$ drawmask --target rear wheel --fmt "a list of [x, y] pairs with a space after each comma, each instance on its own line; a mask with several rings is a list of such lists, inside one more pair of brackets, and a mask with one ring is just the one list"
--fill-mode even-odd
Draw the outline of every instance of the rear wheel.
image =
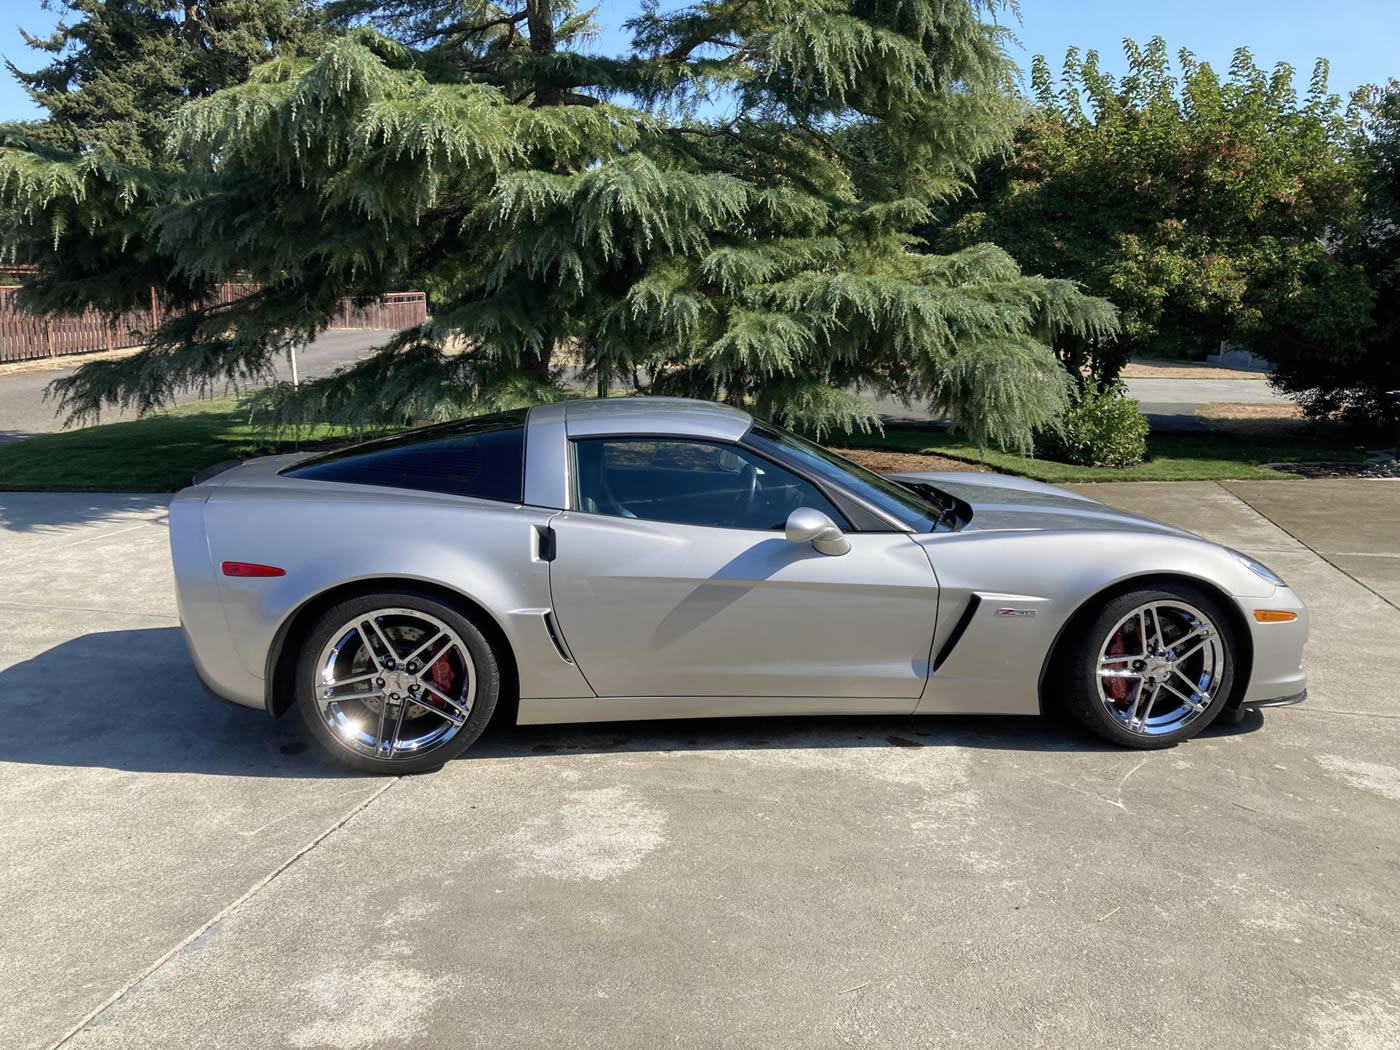
[[1147, 749], [1169, 747], [1202, 731], [1219, 715], [1229, 701], [1234, 679], [1237, 648], [1229, 619], [1217, 601], [1199, 589], [1185, 585], [1165, 584], [1120, 595], [1107, 603], [1066, 646], [1056, 675], [1063, 684], [1062, 698], [1069, 713], [1090, 731], [1124, 746]]
[[488, 640], [468, 618], [435, 598], [410, 591], [356, 597], [332, 607], [319, 619], [304, 642], [298, 663], [296, 705], [315, 739], [338, 760], [367, 772], [398, 774], [431, 771], [466, 750], [479, 736], [489, 721], [499, 693], [499, 664]]

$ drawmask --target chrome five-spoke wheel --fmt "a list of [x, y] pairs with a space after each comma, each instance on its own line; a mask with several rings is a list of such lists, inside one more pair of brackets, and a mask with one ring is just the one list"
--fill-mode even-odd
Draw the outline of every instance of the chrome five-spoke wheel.
[[1205, 613], [1182, 600], [1146, 602], [1122, 617], [1110, 631], [1099, 653], [1097, 682], [1099, 699], [1108, 713], [1130, 732], [1153, 736], [1175, 732], [1189, 725], [1214, 702], [1226, 659], [1219, 630]]
[[1116, 743], [1139, 748], [1169, 747], [1202, 731], [1233, 701], [1235, 677], [1235, 644], [1233, 623], [1217, 598], [1198, 587], [1174, 581], [1121, 594], [1080, 616], [1054, 658], [1055, 681], [1048, 685], [1069, 712], [1088, 729]]
[[393, 759], [397, 754], [417, 754], [450, 740], [465, 723], [473, 702], [475, 669], [466, 645], [447, 624], [425, 613], [408, 609], [378, 609], [346, 622], [321, 652], [318, 704], [326, 724], [350, 747], [370, 756]]
[[[362, 768], [378, 770], [432, 768], [464, 749], [476, 738], [494, 706], [498, 678], [493, 653], [478, 629], [454, 610], [426, 598], [390, 603], [398, 594], [353, 600], [328, 611], [310, 637], [303, 654], [306, 688], [298, 695], [304, 715], [320, 740], [334, 752]], [[484, 698], [490, 700], [485, 711], [479, 710]]]

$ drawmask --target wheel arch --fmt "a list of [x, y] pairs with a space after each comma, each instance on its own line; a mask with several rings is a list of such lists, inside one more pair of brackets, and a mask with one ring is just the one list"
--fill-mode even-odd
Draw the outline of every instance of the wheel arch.
[[1212, 581], [1188, 574], [1158, 571], [1129, 577], [1105, 586], [1083, 599], [1061, 626], [1044, 657], [1037, 685], [1037, 697], [1042, 715], [1047, 711], [1046, 683], [1053, 665], [1062, 647], [1073, 635], [1073, 631], [1087, 619], [1104, 603], [1126, 593], [1163, 583], [1185, 584], [1202, 590], [1218, 601], [1230, 621], [1237, 647], [1237, 671], [1226, 706], [1235, 706], [1244, 695], [1253, 672], [1253, 638], [1243, 611], [1234, 597]]
[[381, 576], [341, 582], [306, 598], [279, 625], [267, 654], [264, 681], [264, 708], [271, 717], [279, 718], [292, 708], [295, 696], [295, 672], [300, 643], [320, 616], [335, 604], [350, 598], [396, 590], [416, 591], [441, 601], [472, 621], [495, 648], [500, 661], [501, 682], [496, 717], [509, 717], [513, 723], [519, 692], [519, 678], [514, 651], [501, 625], [485, 607], [462, 592], [435, 582], [405, 576]]

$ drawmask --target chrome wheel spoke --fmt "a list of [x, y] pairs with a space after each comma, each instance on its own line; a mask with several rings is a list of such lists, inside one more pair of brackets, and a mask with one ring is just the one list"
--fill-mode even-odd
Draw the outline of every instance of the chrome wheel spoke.
[[[406, 665], [415, 663], [420, 657], [424, 653], [428, 651], [439, 641], [446, 637], [446, 632], [439, 632], [412, 652], [403, 660]], [[440, 653], [438, 656], [444, 655]]]
[[1169, 683], [1164, 682], [1161, 686], [1183, 701], [1193, 712], [1198, 713], [1204, 710], [1209, 700], [1209, 696], [1204, 696], [1199, 700], [1192, 696], [1188, 696], [1182, 693]]
[[375, 679], [378, 674], [377, 670], [336, 680], [327, 680], [323, 678], [322, 683], [323, 689], [334, 689], [357, 684]]
[[365, 692], [334, 693], [329, 691], [323, 691], [320, 698], [323, 705], [329, 703], [344, 703], [350, 701], [359, 701], [372, 700], [385, 697], [384, 691], [375, 689]]
[[1144, 641], [1144, 648], [1150, 652], [1154, 646], [1161, 649], [1165, 643], [1160, 621], [1157, 611], [1157, 606], [1148, 606], [1145, 614], [1150, 615], [1153, 627], [1153, 632], [1154, 643], [1149, 645], [1145, 636]]
[[1119, 678], [1137, 680], [1143, 677], [1142, 673], [1134, 670], [1118, 670], [1101, 668], [1099, 673], [1100, 677], [1113, 678]]
[[1157, 692], [1156, 687], [1150, 687], [1144, 682], [1138, 688], [1128, 719], [1129, 728], [1137, 729], [1146, 721]]
[[1181, 679], [1189, 688], [1192, 695], [1196, 695], [1199, 691], [1200, 687], [1198, 682], [1193, 680], [1188, 677], [1178, 668], [1173, 668], [1173, 675]]
[[396, 752], [401, 734], [405, 713], [409, 705], [409, 701], [405, 700], [398, 705], [393, 728], [393, 733], [386, 750], [386, 757], [392, 758]]
[[[384, 649], [387, 659], [393, 661], [397, 660], [398, 654], [375, 618], [370, 618], [367, 622], [370, 624]], [[385, 662], [381, 657], [380, 663]]]
[[370, 662], [372, 666], [377, 667], [379, 663], [379, 658], [371, 641], [370, 636], [364, 629], [361, 624], [356, 624], [354, 628], [359, 638], [364, 650], [366, 657]]
[[385, 748], [385, 734], [387, 713], [390, 705], [382, 700], [379, 705], [376, 738], [376, 744], [375, 748], [376, 752], [382, 752]]
[[1207, 632], [1205, 637], [1199, 638], [1191, 648], [1181, 653], [1174, 653], [1174, 660], [1178, 663], [1194, 655], [1209, 644], [1209, 632]]
[[427, 710], [444, 718], [458, 725], [464, 723], [469, 713], [469, 708], [465, 707], [432, 684], [424, 682], [424, 689], [448, 706], [446, 711], [421, 700], [415, 701]]

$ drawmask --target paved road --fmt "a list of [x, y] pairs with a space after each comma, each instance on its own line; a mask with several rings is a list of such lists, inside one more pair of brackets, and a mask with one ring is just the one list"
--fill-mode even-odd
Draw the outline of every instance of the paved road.
[[[1197, 405], [1227, 403], [1267, 404], [1288, 401], [1272, 389], [1261, 374], [1260, 379], [1173, 379], [1135, 378], [1125, 380], [1129, 396], [1140, 401], [1140, 408], [1156, 432], [1203, 432], [1210, 429], [1208, 422], [1195, 414]], [[929, 421], [931, 415], [925, 406], [905, 406], [891, 399], [873, 399], [873, 407], [889, 423]]]
[[[61, 370], [26, 372], [0, 376], [0, 443], [62, 429], [63, 419], [55, 415], [56, 402], [44, 400], [45, 389], [54, 379], [70, 374], [73, 368]], [[298, 352], [298, 373], [301, 378], [314, 378], [327, 374], [340, 365], [356, 360], [384, 340], [389, 333], [378, 331], [351, 330], [327, 332]], [[104, 412], [101, 422], [109, 422], [132, 418], [134, 413]], [[284, 359], [278, 363], [277, 376], [290, 380], [290, 370]], [[192, 394], [177, 398], [180, 402], [198, 399]]]
[[[1167, 379], [1128, 379], [1129, 394], [1140, 400], [1155, 429], [1202, 430], [1207, 426], [1193, 414], [1197, 404], [1225, 402], [1265, 403], [1284, 400], [1261, 380]], [[0, 443], [61, 429], [63, 420], [55, 415], [56, 403], [44, 400], [45, 387], [57, 377], [71, 373], [72, 369], [60, 371], [28, 372], [0, 376]], [[323, 375], [366, 354], [384, 339], [387, 333], [367, 331], [329, 331], [298, 353], [299, 374], [307, 379]], [[932, 417], [926, 406], [907, 407], [893, 400], [874, 400], [875, 410], [891, 421], [927, 421]], [[102, 422], [131, 418], [129, 413], [104, 413]], [[286, 362], [279, 363], [278, 376], [291, 378]], [[194, 400], [192, 394], [178, 400]]]
[[1262, 374], [1258, 379], [1195, 379], [1133, 378], [1125, 380], [1129, 396], [1145, 404], [1164, 405], [1170, 404], [1185, 405], [1220, 403], [1237, 403], [1260, 404], [1286, 403], [1289, 399], [1276, 392]]
[[1386, 1048], [1400, 1046], [1400, 649], [1400, 614], [1371, 570], [1396, 555], [1400, 536], [1375, 524], [1400, 516], [1400, 482], [1295, 482], [1091, 487], [1097, 497], [1185, 525], [1262, 557], [1291, 580], [1313, 607], [1312, 699], [1158, 754], [1110, 750], [1037, 719], [774, 719], [495, 730], [440, 774], [399, 780], [347, 776], [308, 749], [297, 723], [212, 703], [198, 690], [179, 636], [166, 554], [165, 497], [0, 494], [0, 706], [0, 1046], [110, 1048], [650, 1047], [923, 1046]]

